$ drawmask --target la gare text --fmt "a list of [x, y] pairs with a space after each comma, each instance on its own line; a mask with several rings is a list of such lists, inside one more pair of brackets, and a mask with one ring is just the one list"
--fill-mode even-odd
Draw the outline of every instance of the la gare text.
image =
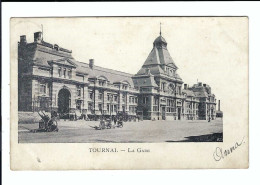
[[125, 149], [109, 148], [89, 148], [89, 152], [92, 153], [114, 153], [121, 152], [136, 153], [134, 152], [139, 153], [149, 153], [150, 151], [150, 149], [138, 148], [129, 148]]

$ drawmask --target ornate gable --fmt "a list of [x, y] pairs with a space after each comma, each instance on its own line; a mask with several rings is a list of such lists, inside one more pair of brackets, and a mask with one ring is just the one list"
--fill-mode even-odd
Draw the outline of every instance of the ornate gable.
[[62, 58], [60, 59], [48, 61], [49, 64], [53, 64], [53, 63], [58, 65], [72, 67], [72, 68], [76, 68], [77, 66], [71, 59], [67, 58]]

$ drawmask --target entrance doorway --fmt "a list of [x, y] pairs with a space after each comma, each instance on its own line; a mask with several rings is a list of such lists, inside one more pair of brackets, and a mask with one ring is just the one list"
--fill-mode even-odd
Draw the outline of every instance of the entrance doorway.
[[63, 89], [60, 90], [58, 96], [58, 112], [61, 114], [65, 114], [69, 113], [70, 109], [71, 99], [71, 95], [68, 89], [63, 88]]

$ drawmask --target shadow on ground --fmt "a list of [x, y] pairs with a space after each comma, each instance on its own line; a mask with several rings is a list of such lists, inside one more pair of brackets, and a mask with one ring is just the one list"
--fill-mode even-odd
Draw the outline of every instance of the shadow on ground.
[[213, 134], [203, 135], [198, 136], [194, 136], [184, 137], [186, 138], [185, 140], [177, 141], [173, 141], [169, 140], [165, 142], [223, 142], [223, 133], [211, 133]]

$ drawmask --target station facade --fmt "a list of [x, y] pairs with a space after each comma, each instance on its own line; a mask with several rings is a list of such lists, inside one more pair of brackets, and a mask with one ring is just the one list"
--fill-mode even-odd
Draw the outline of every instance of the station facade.
[[85, 115], [98, 117], [102, 115], [109, 116], [115, 115], [119, 112], [126, 113], [132, 116], [140, 115], [143, 119], [154, 120], [195, 120], [200, 119], [205, 120], [209, 118], [215, 119], [216, 115], [216, 102], [215, 95], [212, 94], [210, 86], [200, 82], [190, 87], [186, 84], [184, 84], [177, 72], [178, 68], [171, 57], [167, 47], [167, 42], [161, 35], [154, 40], [152, 50], [145, 61], [141, 69], [134, 75], [97, 66], [94, 62], [94, 59], [90, 59], [88, 64], [75, 60], [72, 55], [72, 51], [61, 47], [56, 44], [51, 44], [42, 40], [42, 32], [36, 32], [34, 35], [34, 42], [28, 44], [25, 35], [20, 36], [20, 42], [18, 42], [18, 111], [25, 111], [54, 110], [63, 115], [77, 111]]

